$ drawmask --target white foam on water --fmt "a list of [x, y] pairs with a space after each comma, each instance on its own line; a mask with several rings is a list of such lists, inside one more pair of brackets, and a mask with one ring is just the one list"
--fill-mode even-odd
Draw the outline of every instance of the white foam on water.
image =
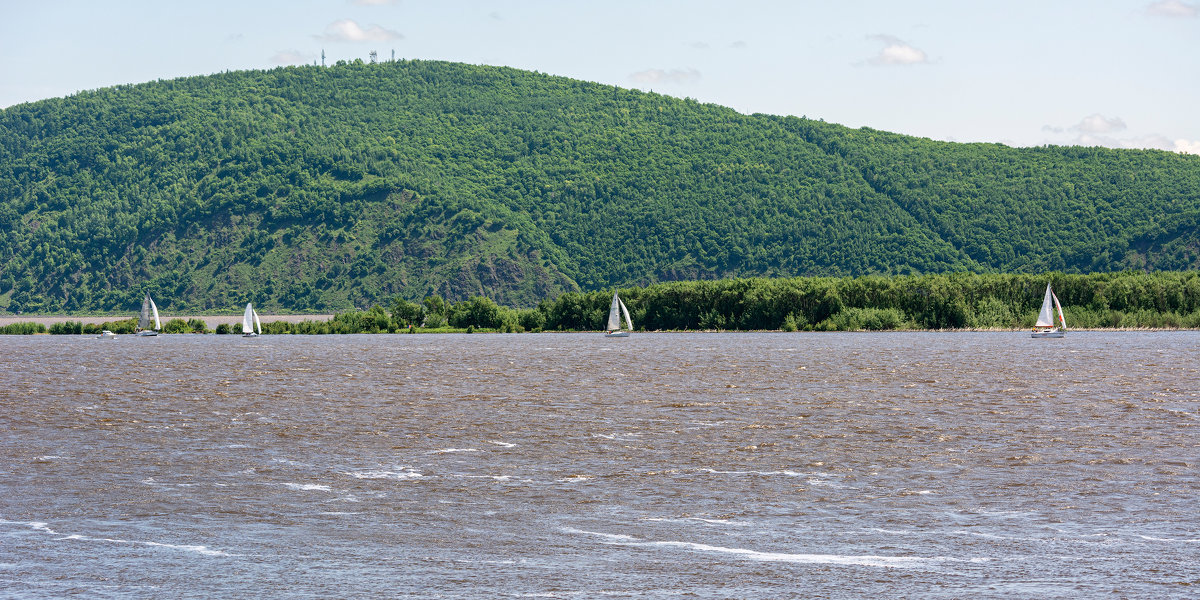
[[325, 485], [313, 484], [283, 483], [282, 485], [291, 489], [305, 491], [329, 491], [331, 490], [330, 486]]
[[[155, 546], [190, 551], [209, 556], [230, 556], [230, 554], [222, 551], [210, 549], [202, 545], [182, 545], [168, 544], [153, 542], [126, 542], [129, 543], [138, 543], [150, 546]], [[117, 542], [122, 540], [113, 540]]]
[[571, 483], [581, 482], [590, 480], [593, 478], [590, 476], [578, 475], [574, 475], [569, 477], [557, 479], [558, 482]]
[[732, 475], [746, 475], [769, 476], [778, 476], [797, 477], [806, 476], [807, 474], [789, 470], [771, 471], [722, 471], [709, 468], [701, 469], [702, 472], [706, 472], [711, 474]]
[[516, 444], [498, 441], [493, 441], [489, 440], [489, 443], [500, 446], [506, 448], [512, 448], [516, 446]]
[[596, 536], [604, 538], [614, 542], [635, 542], [640, 540], [632, 536], [620, 534], [612, 534], [575, 529], [575, 528], [566, 527], [561, 530], [566, 533]]
[[49, 534], [54, 535], [58, 535], [57, 532], [49, 528], [48, 523], [42, 522], [29, 522], [28, 525], [33, 529], [38, 531], [42, 531]]
[[886, 568], [913, 568], [947, 562], [984, 562], [988, 559], [971, 559], [965, 560], [946, 557], [924, 557], [791, 553], [767, 552], [748, 549], [724, 547], [691, 542], [675, 541], [653, 541], [641, 540], [633, 536], [595, 532], [570, 528], [562, 528], [565, 533], [597, 536], [612, 544], [664, 548], [676, 548], [714, 554], [735, 556], [746, 559], [767, 562], [881, 567]]
[[678, 518], [646, 518], [641, 520], [656, 522], [670, 522], [674, 523], [691, 522], [698, 522], [710, 525], [722, 525], [745, 526], [749, 526], [751, 523], [743, 523], [735, 522], [730, 519], [713, 519], [697, 517], [682, 517]]
[[56, 536], [59, 541], [74, 541], [97, 542], [138, 545], [150, 547], [158, 547], [188, 551], [208, 556], [235, 556], [226, 552], [212, 549], [202, 545], [178, 544], [171, 544], [149, 541], [128, 540], [116, 538], [105, 538], [76, 534], [62, 534], [50, 528], [47, 523], [38, 521], [26, 522], [9, 521], [0, 519], [0, 523], [23, 525], [37, 531]]
[[914, 532], [909, 530], [891, 530], [880, 528], [867, 528], [866, 531], [871, 531], [891, 535], [898, 535], [902, 536], [913, 535]]
[[807, 481], [808, 485], [828, 487], [838, 489], [853, 489], [853, 486], [851, 486], [821, 479], [810, 477]]
[[44, 455], [35, 458], [36, 461], [48, 461], [62, 459], [65, 457], [57, 455]]
[[479, 452], [479, 449], [467, 448], [446, 448], [429, 452], [432, 454], [455, 453], [468, 452]]
[[1139, 535], [1136, 537], [1149, 541], [1183, 543], [1200, 543], [1200, 538], [1196, 539], [1163, 538], [1143, 535]]
[[469, 479], [492, 479], [496, 481], [508, 481], [512, 479], [512, 476], [508, 475], [463, 475], [462, 477]]
[[423, 477], [421, 473], [410, 470], [399, 471], [381, 470], [366, 470], [347, 472], [345, 474], [358, 479], [391, 479], [404, 480], [415, 479]]

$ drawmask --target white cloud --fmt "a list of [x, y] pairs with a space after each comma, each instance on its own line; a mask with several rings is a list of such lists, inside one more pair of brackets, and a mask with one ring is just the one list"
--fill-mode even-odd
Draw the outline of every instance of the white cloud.
[[1200, 155], [1200, 140], [1175, 139], [1173, 149], [1176, 152], [1189, 154]]
[[271, 59], [273, 64], [288, 65], [306, 63], [312, 60], [312, 56], [301, 52], [297, 50], [285, 50], [277, 52]]
[[1119, 117], [1105, 117], [1099, 114], [1094, 114], [1084, 118], [1081, 122], [1071, 127], [1070, 130], [1084, 134], [1102, 134], [1115, 132], [1125, 130], [1127, 127], [1124, 121]]
[[747, 48], [747, 43], [741, 40], [737, 40], [730, 44], [730, 48], [737, 49], [743, 49]]
[[1155, 133], [1133, 135], [1125, 133], [1127, 126], [1123, 119], [1116, 117], [1107, 117], [1097, 114], [1093, 114], [1082, 119], [1079, 123], [1065, 127], [1048, 125], [1042, 126], [1043, 131], [1054, 135], [1060, 138], [1046, 143], [1084, 146], [1089, 147], [1096, 146], [1120, 149], [1154, 149], [1200, 155], [1200, 140], [1175, 139]]
[[1160, 0], [1162, 1], [1152, 3], [1146, 8], [1147, 15], [1174, 18], [1194, 18], [1200, 15], [1200, 6], [1183, 2], [1180, 0]]
[[668, 84], [688, 84], [698, 82], [701, 78], [701, 74], [693, 68], [686, 69], [673, 69], [669, 70], [655, 69], [651, 69], [631, 74], [630, 79], [636, 83], [643, 84], [655, 84], [659, 83]]
[[924, 51], [914, 47], [893, 36], [884, 34], [869, 36], [869, 39], [873, 39], [884, 43], [884, 48], [868, 62], [875, 65], [899, 65], [922, 64], [929, 63], [928, 58]]
[[364, 29], [356, 21], [349, 19], [344, 19], [334, 22], [327, 26], [324, 35], [313, 36], [320, 40], [332, 42], [361, 42], [368, 41], [379, 42], [403, 39], [403, 35], [397, 32], [386, 29], [378, 25], [372, 25]]

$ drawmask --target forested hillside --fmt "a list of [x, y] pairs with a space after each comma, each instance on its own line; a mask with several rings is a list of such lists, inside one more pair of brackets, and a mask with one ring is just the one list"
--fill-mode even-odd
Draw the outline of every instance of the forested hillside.
[[421, 61], [228, 73], [109, 88], [0, 110], [0, 311], [133, 310], [148, 289], [166, 311], [228, 309], [252, 299], [264, 310], [336, 310], [438, 295], [455, 301], [479, 294], [516, 307], [564, 293], [665, 281], [755, 276], [898, 274], [958, 271], [1075, 272], [1196, 268], [1200, 251], [1200, 158], [1163, 152], [944, 143], [790, 117], [744, 115], [719, 106], [505, 68]]

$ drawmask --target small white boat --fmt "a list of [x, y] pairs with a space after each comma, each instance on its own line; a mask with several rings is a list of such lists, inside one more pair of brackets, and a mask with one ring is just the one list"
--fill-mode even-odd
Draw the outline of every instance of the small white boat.
[[[608, 318], [607, 326], [606, 337], [629, 337], [633, 327], [632, 321], [628, 311], [622, 300], [619, 297], [617, 293], [614, 293]], [[622, 318], [629, 328], [627, 329], [622, 329]]]
[[149, 293], [147, 292], [144, 298], [138, 321], [138, 327], [136, 335], [144, 337], [149, 336], [157, 336], [161, 327], [158, 310]]
[[96, 336], [97, 339], [115, 339], [118, 335], [109, 330], [106, 329]]
[[256, 311], [252, 308], [252, 303], [248, 303], [244, 312], [242, 324], [243, 337], [256, 337], [261, 334], [261, 325], [259, 317]]
[[1048, 284], [1046, 290], [1042, 307], [1032, 333], [1031, 338], [1063, 338], [1066, 330], [1065, 319], [1058, 299], [1053, 292], [1050, 284]]

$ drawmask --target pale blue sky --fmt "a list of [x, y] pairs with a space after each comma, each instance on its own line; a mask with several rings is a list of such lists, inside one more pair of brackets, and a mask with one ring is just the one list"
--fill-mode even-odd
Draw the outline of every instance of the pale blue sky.
[[1200, 0], [827, 1], [823, 2], [744, 0], [667, 1], [363, 0], [194, 0], [188, 1], [0, 0], [0, 107], [112, 85], [233, 70], [318, 62], [323, 48], [329, 62], [362, 58], [375, 49], [383, 61], [391, 56], [502, 65], [714, 102], [748, 113], [790, 114], [944, 140], [996, 142], [1022, 146], [1050, 143], [1159, 148], [1200, 153]]

